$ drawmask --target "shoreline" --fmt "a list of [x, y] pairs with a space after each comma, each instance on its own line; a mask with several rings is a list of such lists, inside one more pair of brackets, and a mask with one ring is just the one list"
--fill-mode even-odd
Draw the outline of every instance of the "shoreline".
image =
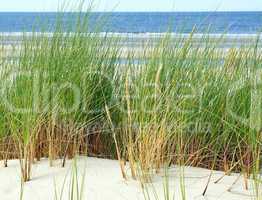
[[[82, 33], [88, 37], [97, 36], [101, 37], [114, 38], [119, 39], [116, 46], [126, 49], [140, 49], [144, 47], [153, 47], [166, 37], [168, 37], [171, 42], [170, 45], [178, 43], [182, 44], [191, 37], [191, 41], [192, 45], [198, 47], [202, 45], [203, 47], [207, 45], [210, 46], [215, 44], [217, 49], [226, 49], [244, 47], [253, 47], [257, 42], [260, 49], [262, 46], [262, 37], [258, 34], [222, 34], [202, 33], [204, 34], [197, 33], [193, 34], [175, 33], [109, 33], [101, 32], [99, 33]], [[29, 38], [33, 36], [40, 37], [52, 37], [54, 33], [48, 32], [43, 33], [39, 32], [9, 32], [0, 32], [0, 45], [5, 46], [11, 45], [19, 46], [22, 42], [25, 37]], [[68, 34], [73, 36], [74, 32], [70, 33], [60, 33], [69, 35]], [[206, 39], [207, 43], [203, 43], [203, 39]]]
[[[157, 37], [155, 36], [162, 37], [168, 35], [166, 34], [173, 36], [171, 37], [176, 37], [181, 36], [188, 37], [192, 34], [190, 33], [168, 32], [143, 32], [139, 33], [133, 32], [87, 32], [87, 34], [95, 34], [99, 33], [102, 36], [108, 35], [117, 36], [126, 36], [135, 37], [133, 36], [140, 37], [147, 37], [145, 38], [152, 37]], [[227, 38], [252, 38], [257, 37], [257, 36], [262, 34], [262, 33], [214, 33], [210, 33], [206, 32], [208, 33], [195, 33], [193, 34], [195, 38], [201, 37], [204, 35], [208, 35], [213, 37], [215, 38], [219, 38], [222, 36], [227, 36]], [[47, 36], [53, 36], [51, 35], [55, 32], [0, 32], [0, 36], [22, 36], [25, 34], [31, 36], [29, 35], [38, 34], [43, 34], [43, 33]], [[70, 33], [74, 34], [74, 31]]]

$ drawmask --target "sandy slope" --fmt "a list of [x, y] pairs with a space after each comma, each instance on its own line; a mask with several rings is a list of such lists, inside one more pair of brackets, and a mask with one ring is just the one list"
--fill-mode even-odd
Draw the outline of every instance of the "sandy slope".
[[[134, 200], [139, 199], [143, 200], [143, 194], [139, 182], [132, 180], [124, 181], [121, 177], [119, 169], [118, 162], [114, 161], [101, 159], [80, 157], [77, 162], [78, 166], [79, 181], [80, 183], [84, 172], [86, 173], [84, 191], [84, 200]], [[220, 172], [214, 172], [205, 197], [201, 195], [204, 189], [210, 174], [210, 170], [186, 167], [185, 172], [186, 198], [192, 200], [199, 200], [203, 199], [212, 200], [216, 199], [227, 200], [238, 200], [251, 199], [253, 192], [251, 183], [249, 183], [250, 187], [248, 191], [244, 190], [243, 181], [241, 177], [230, 193], [227, 190], [237, 178], [237, 175], [227, 176], [217, 184], [213, 182], [224, 174]], [[66, 168], [61, 168], [60, 161], [57, 161], [55, 167], [50, 168], [46, 159], [34, 165], [33, 172], [33, 177], [31, 181], [25, 184], [24, 189], [24, 200], [55, 200], [55, 187], [60, 194], [65, 177], [67, 177], [63, 194], [62, 200], [68, 200], [70, 178], [71, 176], [72, 162], [68, 162]], [[18, 200], [20, 195], [20, 174], [18, 161], [9, 161], [9, 168], [0, 167], [0, 200]], [[173, 168], [169, 170], [170, 187], [170, 191], [175, 194], [175, 199], [181, 199], [180, 182], [180, 168]], [[163, 199], [163, 173], [160, 173], [159, 176], [154, 178], [153, 182], [156, 194], [158, 195], [159, 199]], [[150, 185], [149, 187], [152, 195], [154, 193]], [[150, 199], [154, 200], [157, 199], [153, 197]]]

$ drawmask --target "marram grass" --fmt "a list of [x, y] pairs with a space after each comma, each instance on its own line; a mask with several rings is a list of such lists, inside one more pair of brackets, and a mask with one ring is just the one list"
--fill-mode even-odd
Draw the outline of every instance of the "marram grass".
[[54, 161], [60, 158], [64, 167], [67, 158], [73, 158], [76, 154], [80, 154], [119, 159], [123, 177], [126, 177], [125, 162], [129, 161], [133, 178], [149, 183], [152, 174], [157, 173], [162, 168], [174, 164], [182, 166], [187, 165], [222, 170], [227, 174], [234, 172], [242, 172], [246, 178], [258, 179], [260, 168], [261, 140], [261, 78], [262, 57], [259, 38], [251, 44], [223, 49], [225, 34], [215, 41], [207, 32], [196, 42], [193, 31], [189, 36], [174, 37], [168, 33], [159, 40], [156, 45], [142, 45], [138, 48], [121, 46], [119, 41], [127, 39], [111, 35], [88, 32], [88, 14], [81, 13], [75, 32], [64, 31], [59, 16], [57, 20], [56, 31], [50, 35], [33, 32], [30, 36], [24, 35], [22, 43], [18, 46], [10, 49], [18, 58], [16, 62], [5, 61], [5, 45], [1, 49], [1, 74], [0, 133], [1, 137], [0, 157], [8, 167], [8, 159], [20, 158], [23, 182], [31, 179], [31, 165], [44, 157], [49, 157], [51, 167]]

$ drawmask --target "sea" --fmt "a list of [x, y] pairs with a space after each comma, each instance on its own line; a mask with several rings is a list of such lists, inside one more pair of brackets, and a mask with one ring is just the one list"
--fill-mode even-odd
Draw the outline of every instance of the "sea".
[[[230, 34], [256, 34], [262, 32], [262, 12], [94, 12], [90, 13], [88, 31], [92, 32], [97, 30], [96, 22], [103, 24], [98, 31], [113, 33], [130, 33], [134, 34], [149, 33], [163, 33], [167, 32], [178, 33], [190, 33], [193, 29], [197, 33], [202, 33], [221, 34], [225, 33]], [[68, 29], [70, 25], [75, 24], [78, 14], [74, 13], [67, 13], [43, 12], [39, 13], [35, 12], [2, 12], [0, 15], [0, 32], [5, 33], [16, 33], [38, 31], [54, 32], [56, 22], [58, 15], [62, 20], [64, 29]]]

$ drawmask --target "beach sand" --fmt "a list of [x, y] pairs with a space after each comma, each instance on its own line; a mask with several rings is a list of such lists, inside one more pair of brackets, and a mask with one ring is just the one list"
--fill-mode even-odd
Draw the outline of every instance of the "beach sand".
[[[118, 161], [84, 157], [80, 157], [77, 159], [79, 188], [84, 177], [84, 196], [83, 200], [107, 200], [111, 199], [118, 200], [143, 200], [143, 192], [139, 182], [131, 179], [125, 181], [121, 176]], [[251, 181], [249, 183], [249, 190], [244, 190], [244, 181], [241, 176], [232, 188], [230, 192], [228, 190], [237, 179], [238, 175], [225, 176], [218, 184], [213, 183], [222, 176], [224, 172], [213, 172], [210, 183], [205, 196], [201, 196], [207, 184], [210, 174], [210, 170], [190, 167], [184, 167], [184, 182], [186, 194], [186, 199], [191, 200], [200, 200], [204, 199], [211, 200], [219, 199], [224, 200], [239, 200], [252, 199], [254, 192]], [[62, 200], [69, 200], [70, 181], [72, 174], [72, 161], [68, 161], [65, 168], [61, 168], [61, 161], [57, 161], [54, 167], [49, 167], [48, 160], [44, 159], [34, 165], [33, 168], [32, 180], [24, 184], [23, 197], [24, 200], [55, 200], [55, 191], [56, 189], [60, 200], [60, 194], [64, 185]], [[19, 199], [21, 191], [19, 160], [9, 161], [9, 167], [5, 168], [1, 167], [0, 174], [0, 179], [2, 183], [0, 186], [0, 200], [14, 200]], [[169, 176], [170, 195], [175, 194], [175, 200], [182, 199], [180, 187], [181, 179], [181, 168], [171, 167], [168, 172]], [[164, 198], [163, 191], [164, 177], [164, 173], [161, 172], [153, 178], [153, 188], [151, 184], [147, 184], [147, 188], [152, 196], [151, 200], [155, 200], [154, 190], [160, 200]], [[65, 185], [63, 183], [66, 178]]]

